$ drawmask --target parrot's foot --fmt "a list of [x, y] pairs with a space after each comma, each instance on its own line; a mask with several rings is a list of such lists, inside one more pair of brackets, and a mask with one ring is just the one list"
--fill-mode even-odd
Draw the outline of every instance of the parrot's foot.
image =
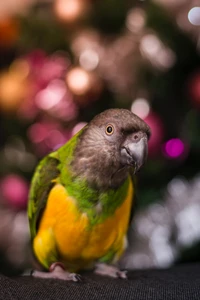
[[103, 275], [115, 278], [127, 279], [127, 271], [122, 271], [117, 268], [117, 267], [110, 265], [108, 265], [104, 263], [98, 263], [95, 265], [95, 269], [94, 272], [99, 275]]
[[57, 263], [53, 263], [50, 267], [49, 272], [44, 272], [38, 271], [36, 270], [32, 272], [32, 276], [34, 277], [43, 278], [51, 278], [63, 280], [68, 281], [80, 282], [82, 281], [82, 277], [79, 274], [67, 272], [64, 268], [64, 267], [61, 263], [55, 262]]

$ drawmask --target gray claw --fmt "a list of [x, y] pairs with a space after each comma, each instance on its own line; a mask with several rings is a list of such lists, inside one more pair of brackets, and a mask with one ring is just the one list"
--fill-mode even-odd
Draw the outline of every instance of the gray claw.
[[72, 278], [73, 281], [76, 282], [82, 282], [83, 280], [82, 276], [79, 274], [73, 273], [71, 274], [70, 274]]

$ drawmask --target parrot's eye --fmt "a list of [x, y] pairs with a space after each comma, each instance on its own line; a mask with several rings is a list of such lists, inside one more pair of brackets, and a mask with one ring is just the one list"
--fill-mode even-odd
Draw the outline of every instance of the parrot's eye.
[[108, 135], [112, 135], [114, 131], [114, 130], [113, 126], [109, 124], [108, 126], [107, 124], [106, 131], [107, 136]]

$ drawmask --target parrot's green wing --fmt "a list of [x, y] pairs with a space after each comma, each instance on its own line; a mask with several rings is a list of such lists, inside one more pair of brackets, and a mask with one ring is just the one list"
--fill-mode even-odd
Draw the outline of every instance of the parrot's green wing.
[[54, 152], [44, 158], [40, 163], [37, 168], [33, 178], [29, 195], [28, 212], [30, 227], [31, 238], [33, 239], [35, 237], [37, 230], [37, 226], [40, 218], [45, 207], [48, 196], [49, 193], [55, 183], [54, 181], [59, 175], [59, 171], [57, 167], [60, 161], [56, 157], [55, 152]]

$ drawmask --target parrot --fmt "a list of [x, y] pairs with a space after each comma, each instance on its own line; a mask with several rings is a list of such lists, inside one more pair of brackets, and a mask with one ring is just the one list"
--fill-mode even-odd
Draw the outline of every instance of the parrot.
[[150, 127], [141, 119], [128, 109], [112, 108], [104, 111], [95, 116], [90, 122], [62, 146], [42, 159], [36, 168], [31, 183], [28, 202], [28, 216], [32, 249], [35, 257], [41, 266], [43, 270], [32, 270], [32, 276], [42, 278], [53, 278], [70, 281], [81, 281], [82, 277], [79, 272], [90, 269], [96, 274], [118, 278], [127, 278], [127, 270], [120, 270], [117, 264], [120, 258], [127, 247], [127, 233], [130, 222], [131, 212], [134, 202], [135, 187], [133, 177], [147, 159], [148, 153], [148, 140], [150, 136]]

